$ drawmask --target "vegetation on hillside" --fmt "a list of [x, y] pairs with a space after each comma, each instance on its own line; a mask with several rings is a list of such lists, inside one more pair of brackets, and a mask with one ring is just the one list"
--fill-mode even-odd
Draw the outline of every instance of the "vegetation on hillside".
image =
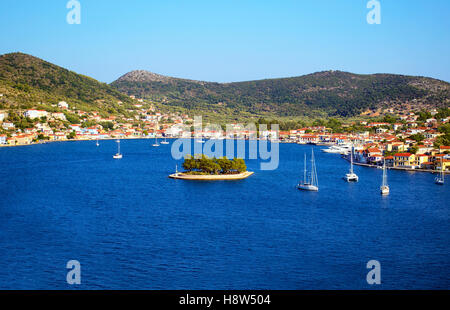
[[127, 115], [127, 109], [132, 107], [132, 100], [107, 84], [103, 83], [60, 67], [32, 56], [20, 53], [0, 55], [0, 91], [3, 95], [0, 99], [0, 109], [24, 109], [36, 107], [52, 112], [56, 109], [52, 105], [64, 100], [74, 108], [86, 111], [97, 111], [109, 114], [118, 114]]
[[326, 71], [299, 77], [232, 83], [215, 83], [194, 81], [174, 78], [159, 79], [151, 78], [147, 80], [140, 73], [138, 77], [132, 71], [110, 84], [126, 94], [161, 102], [170, 106], [175, 106], [191, 109], [200, 109], [211, 113], [224, 114], [234, 114], [249, 113], [255, 115], [269, 114], [281, 117], [292, 116], [336, 116], [347, 117], [357, 115], [367, 110], [375, 110], [382, 107], [390, 107], [396, 104], [408, 102], [415, 105], [448, 106], [450, 102], [450, 84], [445, 82], [428, 78], [386, 74], [360, 75], [337, 71]]

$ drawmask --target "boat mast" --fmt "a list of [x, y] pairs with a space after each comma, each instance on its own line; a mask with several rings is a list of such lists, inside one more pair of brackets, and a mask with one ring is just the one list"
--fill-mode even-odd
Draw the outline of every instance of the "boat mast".
[[305, 181], [302, 183], [306, 184], [306, 176], [307, 172], [306, 165], [306, 152], [304, 155], [304, 179], [303, 181]]
[[120, 154], [120, 140], [118, 140], [118, 154]]
[[353, 145], [351, 149], [351, 155], [350, 153], [351, 157], [351, 163], [350, 174], [351, 174], [355, 173], [353, 171]]
[[385, 160], [384, 158], [383, 171], [383, 180], [382, 184], [383, 188], [385, 186], [387, 186], [387, 178], [386, 169]]
[[311, 170], [312, 176], [311, 185], [318, 186], [317, 176], [315, 164], [314, 153], [313, 148], [312, 151], [312, 157], [311, 162], [312, 160], [312, 172]]

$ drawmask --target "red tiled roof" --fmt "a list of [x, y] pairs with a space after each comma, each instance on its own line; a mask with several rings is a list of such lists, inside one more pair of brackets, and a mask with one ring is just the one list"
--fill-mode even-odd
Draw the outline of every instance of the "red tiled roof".
[[409, 153], [398, 153], [393, 156], [397, 157], [409, 157], [413, 154]]

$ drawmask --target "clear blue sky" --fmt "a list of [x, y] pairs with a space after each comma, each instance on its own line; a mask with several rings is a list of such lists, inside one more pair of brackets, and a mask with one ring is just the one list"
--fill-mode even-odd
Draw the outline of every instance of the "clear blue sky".
[[450, 0], [381, 0], [382, 25], [369, 25], [366, 21], [368, 0], [207, 0], [79, 0], [82, 7], [81, 25], [66, 24], [66, 0], [0, 0], [0, 54], [18, 51], [33, 55], [104, 82], [111, 82], [130, 70], [141, 69], [172, 76], [201, 80], [226, 82], [301, 75], [324, 70], [341, 70], [359, 73], [392, 73], [427, 76], [450, 81]]

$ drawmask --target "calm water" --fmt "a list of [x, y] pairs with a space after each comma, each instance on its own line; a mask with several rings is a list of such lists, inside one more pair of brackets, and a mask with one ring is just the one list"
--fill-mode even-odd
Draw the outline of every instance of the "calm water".
[[449, 185], [437, 186], [431, 174], [388, 171], [392, 195], [382, 198], [379, 193], [382, 170], [355, 167], [361, 182], [350, 185], [341, 179], [348, 169], [348, 164], [338, 156], [316, 151], [320, 189], [319, 193], [300, 192], [294, 188], [302, 174], [304, 151], [310, 153], [311, 147], [292, 144], [280, 144], [280, 168], [275, 171], [260, 171], [258, 160], [247, 161], [250, 170], [257, 172], [247, 180], [229, 182], [189, 182], [167, 178], [177, 162], [170, 157], [170, 146], [151, 147], [151, 140], [128, 140], [122, 142], [123, 160], [112, 160], [116, 147], [115, 141], [102, 141], [98, 149], [93, 142], [73, 142], [0, 149], [0, 289], [72, 289], [66, 282], [66, 263], [73, 258], [81, 262], [82, 289], [362, 289], [373, 288], [366, 283], [366, 263], [373, 258], [381, 262], [383, 289], [450, 289], [450, 234]]

